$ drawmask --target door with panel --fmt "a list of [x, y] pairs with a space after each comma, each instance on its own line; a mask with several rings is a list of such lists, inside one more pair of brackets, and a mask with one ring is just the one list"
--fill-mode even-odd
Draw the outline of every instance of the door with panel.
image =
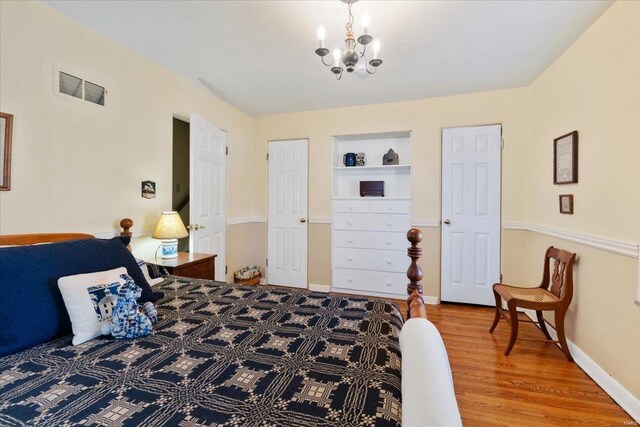
[[308, 226], [307, 217], [308, 144], [308, 140], [269, 141], [268, 146], [268, 263], [267, 271], [269, 283], [307, 289], [307, 244]]
[[195, 114], [190, 115], [190, 234], [189, 249], [191, 253], [201, 253], [216, 254], [215, 264], [215, 280], [225, 281], [226, 196], [226, 153], [227, 133]]
[[491, 286], [500, 280], [501, 173], [501, 150], [502, 142], [500, 125], [453, 128], [442, 129], [442, 199], [441, 274], [441, 299], [444, 301], [485, 305], [495, 305]]

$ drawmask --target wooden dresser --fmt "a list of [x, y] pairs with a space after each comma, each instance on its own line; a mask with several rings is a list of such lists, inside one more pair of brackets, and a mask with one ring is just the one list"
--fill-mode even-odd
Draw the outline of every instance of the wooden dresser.
[[215, 259], [217, 255], [213, 254], [190, 253], [184, 252], [179, 252], [178, 257], [171, 259], [155, 259], [146, 261], [150, 263], [163, 266], [170, 274], [184, 277], [204, 279], [214, 280], [215, 276]]

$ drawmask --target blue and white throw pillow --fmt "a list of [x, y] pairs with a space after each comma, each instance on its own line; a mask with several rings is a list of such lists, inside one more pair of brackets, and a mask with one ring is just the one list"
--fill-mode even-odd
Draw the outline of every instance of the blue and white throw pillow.
[[58, 285], [71, 321], [74, 336], [72, 341], [73, 345], [78, 345], [102, 335], [102, 325], [109, 325], [112, 319], [112, 312], [117, 302], [119, 289], [126, 282], [120, 275], [126, 275], [128, 270], [124, 267], [106, 271], [62, 277], [58, 281]]

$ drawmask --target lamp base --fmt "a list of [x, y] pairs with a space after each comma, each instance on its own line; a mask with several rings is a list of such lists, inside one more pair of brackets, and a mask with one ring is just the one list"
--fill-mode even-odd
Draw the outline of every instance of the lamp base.
[[167, 240], [162, 240], [162, 259], [172, 259], [178, 257], [178, 239], [169, 239]]

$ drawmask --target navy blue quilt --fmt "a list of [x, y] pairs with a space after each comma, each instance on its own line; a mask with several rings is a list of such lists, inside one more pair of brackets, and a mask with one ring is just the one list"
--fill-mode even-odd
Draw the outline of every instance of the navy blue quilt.
[[209, 281], [169, 276], [159, 287], [166, 295], [157, 304], [160, 319], [152, 335], [134, 340], [96, 339], [75, 347], [67, 336], [0, 359], [0, 425], [36, 425], [41, 426], [86, 425], [211, 426], [399, 426], [401, 419], [401, 365], [398, 336], [403, 321], [396, 305], [385, 301], [268, 287], [244, 287]]

